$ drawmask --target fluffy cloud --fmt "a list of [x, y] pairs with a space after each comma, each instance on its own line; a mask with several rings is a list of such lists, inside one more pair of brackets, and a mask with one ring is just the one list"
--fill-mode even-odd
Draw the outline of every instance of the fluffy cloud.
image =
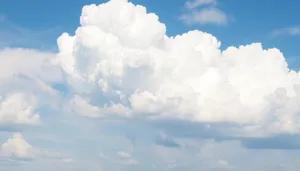
[[[295, 104], [299, 103], [299, 91], [300, 77], [298, 72], [289, 69], [282, 53], [277, 48], [264, 50], [260, 43], [254, 43], [249, 45], [237, 47], [230, 47], [223, 51], [220, 50], [220, 42], [212, 35], [199, 31], [193, 31], [173, 37], [165, 36], [166, 26], [160, 22], [155, 14], [147, 13], [145, 8], [141, 6], [136, 6], [124, 0], [113, 0], [103, 4], [84, 6], [81, 18], [81, 24], [73, 37], [65, 33], [58, 39], [59, 52], [56, 61], [68, 76], [68, 83], [76, 90], [78, 94], [90, 96], [91, 102], [99, 106], [90, 108], [93, 113], [101, 113], [99, 109], [112, 104], [124, 105], [131, 110], [133, 115], [150, 116], [156, 118], [174, 118], [202, 122], [228, 122], [244, 126], [243, 132], [254, 133], [275, 133], [274, 128], [278, 132], [299, 132], [299, 107]], [[146, 27], [149, 31], [145, 32]]]
[[54, 82], [62, 79], [60, 72], [57, 67], [51, 64], [51, 61], [54, 56], [54, 53], [41, 52], [36, 50], [17, 48], [7, 48], [3, 49], [0, 49], [0, 66], [1, 70], [0, 75], [0, 85], [3, 86], [3, 84], [9, 82], [12, 78], [20, 76], [25, 76], [31, 78], [39, 78], [50, 82]]
[[69, 163], [73, 162], [73, 159], [66, 156], [60, 153], [58, 153], [51, 151], [39, 148], [34, 147], [30, 144], [25, 139], [21, 133], [14, 133], [6, 142], [2, 144], [1, 149], [1, 156], [6, 158], [6, 160], [11, 162], [16, 161], [14, 162], [23, 161], [44, 160], [60, 162], [65, 163]]
[[41, 107], [46, 105], [50, 106], [57, 101], [57, 92], [53, 89], [51, 85], [57, 83], [62, 82], [62, 75], [59, 68], [52, 64], [52, 59], [56, 56], [52, 53], [42, 52], [35, 50], [16, 48], [7, 48], [3, 49], [0, 49], [0, 125], [5, 124], [36, 124], [40, 123], [40, 118], [38, 110]]
[[16, 133], [10, 138], [2, 145], [2, 152], [5, 156], [10, 157], [12, 157], [20, 159], [33, 159], [35, 156], [37, 151], [25, 140], [24, 140], [22, 135], [20, 133]]
[[105, 105], [105, 106], [101, 108], [96, 106], [91, 105], [88, 100], [86, 100], [81, 97], [77, 95], [75, 95], [70, 101], [66, 109], [66, 111], [73, 114], [75, 113], [81, 116], [84, 116], [92, 118], [97, 118], [106, 117], [110, 115], [126, 116], [130, 116], [131, 112], [130, 110], [120, 103], [116, 104]]
[[40, 118], [38, 113], [35, 113], [36, 107], [37, 107], [37, 103], [35, 98], [21, 93], [16, 93], [8, 96], [4, 99], [0, 100], [0, 123], [25, 124], [37, 124], [40, 122]]

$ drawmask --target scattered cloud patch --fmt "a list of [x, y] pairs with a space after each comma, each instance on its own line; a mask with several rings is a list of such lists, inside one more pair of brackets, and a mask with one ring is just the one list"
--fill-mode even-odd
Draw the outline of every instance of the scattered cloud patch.
[[278, 29], [274, 30], [272, 34], [274, 36], [282, 36], [286, 35], [291, 36], [295, 36], [300, 35], [300, 27], [287, 27], [289, 28]]
[[34, 147], [28, 142], [26, 140], [21, 133], [15, 133], [4, 143], [2, 144], [1, 149], [1, 156], [3, 159], [3, 161], [10, 162], [17, 162], [15, 163], [23, 162], [27, 162], [39, 160], [50, 160], [56, 162], [70, 163], [74, 160], [60, 153], [58, 153], [43, 149]]
[[16, 133], [10, 138], [2, 145], [2, 151], [3, 155], [12, 159], [12, 158], [28, 160], [26, 159], [34, 159], [36, 155], [37, 151], [26, 141], [20, 133]]
[[128, 153], [123, 151], [119, 151], [117, 154], [119, 157], [124, 158], [129, 158], [132, 156]]
[[218, 0], [193, 0], [195, 1], [190, 1], [186, 2], [185, 7], [189, 9], [193, 9], [204, 5], [216, 5], [217, 1]]
[[60, 160], [62, 161], [60, 162], [67, 163], [71, 163], [75, 161], [71, 158], [64, 158]]
[[224, 12], [216, 8], [207, 8], [200, 11], [193, 11], [181, 15], [180, 18], [185, 24], [190, 25], [198, 24], [202, 25], [211, 24], [222, 25], [226, 25], [228, 22], [228, 18]]
[[119, 158], [120, 160], [121, 158], [121, 163], [133, 165], [136, 165], [140, 163], [135, 159], [128, 153], [123, 151], [119, 151], [117, 154]]
[[20, 48], [0, 48], [0, 85], [4, 85], [3, 84], [13, 80], [13, 78], [18, 77], [24, 77], [37, 79], [39, 78], [46, 82], [50, 83], [58, 81], [62, 81], [62, 76], [60, 71], [57, 67], [52, 64], [52, 60], [53, 60], [56, 54], [36, 50]]
[[[40, 125], [42, 122], [40, 109], [45, 106], [51, 108], [58, 104], [58, 94], [51, 86], [51, 84], [62, 82], [63, 78], [59, 68], [53, 65], [52, 61], [55, 56], [53, 53], [42, 52], [37, 50], [18, 48], [5, 48], [0, 50], [0, 126], [11, 127], [11, 125]], [[17, 126], [13, 127], [17, 128]]]
[[[6, 96], [8, 97], [4, 97], [4, 99], [0, 100], [0, 124], [26, 124], [35, 125], [40, 123], [40, 118], [39, 114], [35, 112], [35, 111], [37, 107], [37, 103], [36, 99], [32, 96], [21, 93], [16, 93]], [[15, 135], [18, 136], [20, 135]]]
[[195, 1], [190, 1], [186, 2], [185, 6], [186, 10], [179, 18], [182, 22], [188, 25], [206, 25], [211, 24], [220, 25], [224, 25], [228, 24], [229, 20], [227, 14], [217, 7], [217, 0], [193, 0]]
[[130, 116], [131, 112], [130, 109], [129, 109], [122, 104], [118, 103], [119, 104], [106, 104], [102, 107], [92, 106], [94, 105], [89, 104], [89, 101], [79, 96], [75, 95], [73, 99], [71, 101], [70, 99], [69, 105], [67, 109], [69, 113], [75, 113], [81, 116], [84, 116], [92, 118], [97, 118], [106, 117], [110, 115], [117, 116]]
[[219, 160], [218, 163], [223, 166], [226, 167], [230, 166], [229, 165], [229, 163], [227, 161], [223, 160]]

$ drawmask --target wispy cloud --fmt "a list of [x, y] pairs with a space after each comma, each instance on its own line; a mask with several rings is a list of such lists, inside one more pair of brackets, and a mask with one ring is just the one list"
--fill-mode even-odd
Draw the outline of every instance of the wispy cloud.
[[273, 31], [272, 35], [275, 36], [286, 35], [293, 36], [300, 35], [300, 26], [296, 27], [288, 27], [280, 29], [277, 29]]
[[195, 1], [190, 1], [186, 2], [185, 7], [191, 9], [199, 7], [205, 5], [209, 5], [213, 4], [216, 5], [216, 0], [193, 0]]
[[0, 15], [0, 22], [1, 22], [5, 21], [6, 17], [5, 15], [1, 14]]
[[185, 24], [190, 25], [198, 24], [203, 25], [209, 24], [224, 25], [228, 23], [228, 19], [226, 14], [222, 11], [216, 8], [208, 8], [198, 11], [193, 11], [189, 13], [186, 13], [180, 16], [180, 18]]
[[41, 29], [34, 29], [36, 30], [26, 28], [11, 21], [8, 17], [4, 15], [0, 15], [0, 47], [12, 47], [16, 46], [21, 47], [36, 48], [40, 48], [44, 49], [45, 48], [49, 49], [53, 47], [54, 47], [55, 44], [50, 44], [52, 43], [47, 42], [48, 37], [51, 37], [57, 33], [59, 35], [60, 33], [59, 28], [61, 27], [56, 26], [51, 28]]
[[227, 14], [220, 9], [216, 7], [217, 5], [217, 0], [193, 0], [195, 1], [190, 1], [186, 2], [185, 7], [187, 11], [182, 14], [179, 18], [182, 22], [188, 25], [196, 25], [194, 24], [205, 25], [211, 24], [218, 25], [227, 25], [229, 20]]

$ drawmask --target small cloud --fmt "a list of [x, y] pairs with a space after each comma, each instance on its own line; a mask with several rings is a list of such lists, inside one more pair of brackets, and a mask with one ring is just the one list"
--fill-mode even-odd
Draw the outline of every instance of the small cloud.
[[119, 151], [117, 154], [119, 157], [124, 158], [129, 158], [132, 156], [128, 153], [123, 151]]
[[229, 165], [228, 161], [224, 160], [219, 160], [218, 163], [220, 166], [225, 167], [229, 167]]
[[182, 22], [188, 25], [196, 25], [194, 24], [203, 25], [213, 24], [218, 25], [225, 25], [227, 24], [229, 19], [225, 12], [215, 6], [217, 6], [217, 0], [193, 0], [195, 1], [190, 1], [186, 2], [185, 7], [188, 10], [182, 14], [179, 18]]
[[7, 140], [2, 146], [1, 151], [4, 156], [11, 159], [18, 160], [31, 160], [35, 158], [37, 152], [23, 137], [20, 133], [15, 133], [12, 137]]
[[226, 25], [228, 22], [228, 18], [226, 14], [222, 11], [216, 8], [208, 8], [198, 11], [193, 11], [189, 13], [182, 14], [180, 17], [180, 21], [181, 19], [185, 24], [190, 25], [198, 24], [201, 25], [213, 24], [220, 25]]
[[196, 0], [194, 1], [190, 1], [186, 2], [185, 7], [189, 9], [193, 9], [204, 5], [212, 5], [210, 4], [216, 5], [216, 0]]
[[101, 158], [113, 163], [121, 164], [126, 165], [135, 165], [139, 164], [139, 161], [135, 159], [131, 156], [132, 155], [124, 151], [118, 151], [116, 155], [118, 155], [113, 157], [112, 157], [101, 153], [100, 156]]
[[73, 159], [71, 158], [64, 158], [60, 160], [62, 161], [60, 162], [67, 163], [72, 163], [73, 161]]
[[40, 124], [40, 117], [38, 113], [36, 113], [37, 104], [37, 100], [33, 96], [29, 96], [23, 93], [13, 93], [2, 99], [1, 97], [0, 102], [0, 123], [14, 124], [18, 124], [35, 125]]
[[32, 146], [29, 142], [27, 142], [21, 133], [15, 133], [4, 143], [1, 145], [0, 161], [2, 157], [2, 160], [10, 163], [13, 162], [22, 162], [33, 161], [37, 159], [51, 160], [64, 162], [65, 163], [69, 163], [73, 161], [73, 159], [65, 157], [64, 158], [62, 154], [56, 153], [42, 149], [36, 148]]
[[124, 164], [135, 165], [139, 163], [138, 161], [131, 156], [132, 155], [128, 153], [123, 151], [119, 151], [118, 153], [117, 151], [117, 154], [120, 159], [120, 163]]
[[273, 31], [272, 35], [275, 36], [287, 35], [292, 36], [300, 35], [300, 26], [298, 27], [289, 27], [281, 29], [277, 29]]

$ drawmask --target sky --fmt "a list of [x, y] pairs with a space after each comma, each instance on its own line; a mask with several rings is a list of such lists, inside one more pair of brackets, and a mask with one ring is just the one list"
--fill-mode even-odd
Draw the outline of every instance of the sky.
[[276, 0], [252, 1], [224, 0], [153, 0], [149, 1], [133, 0], [83, 0], [65, 1], [57, 0], [47, 1], [29, 0], [25, 1], [3, 0], [0, 6], [0, 171], [40, 171], [41, 167], [45, 171], [121, 171], [170, 171], [241, 171], [295, 171], [299, 169], [300, 151], [300, 52], [298, 45], [300, 38], [299, 1], [293, 0], [284, 1]]

